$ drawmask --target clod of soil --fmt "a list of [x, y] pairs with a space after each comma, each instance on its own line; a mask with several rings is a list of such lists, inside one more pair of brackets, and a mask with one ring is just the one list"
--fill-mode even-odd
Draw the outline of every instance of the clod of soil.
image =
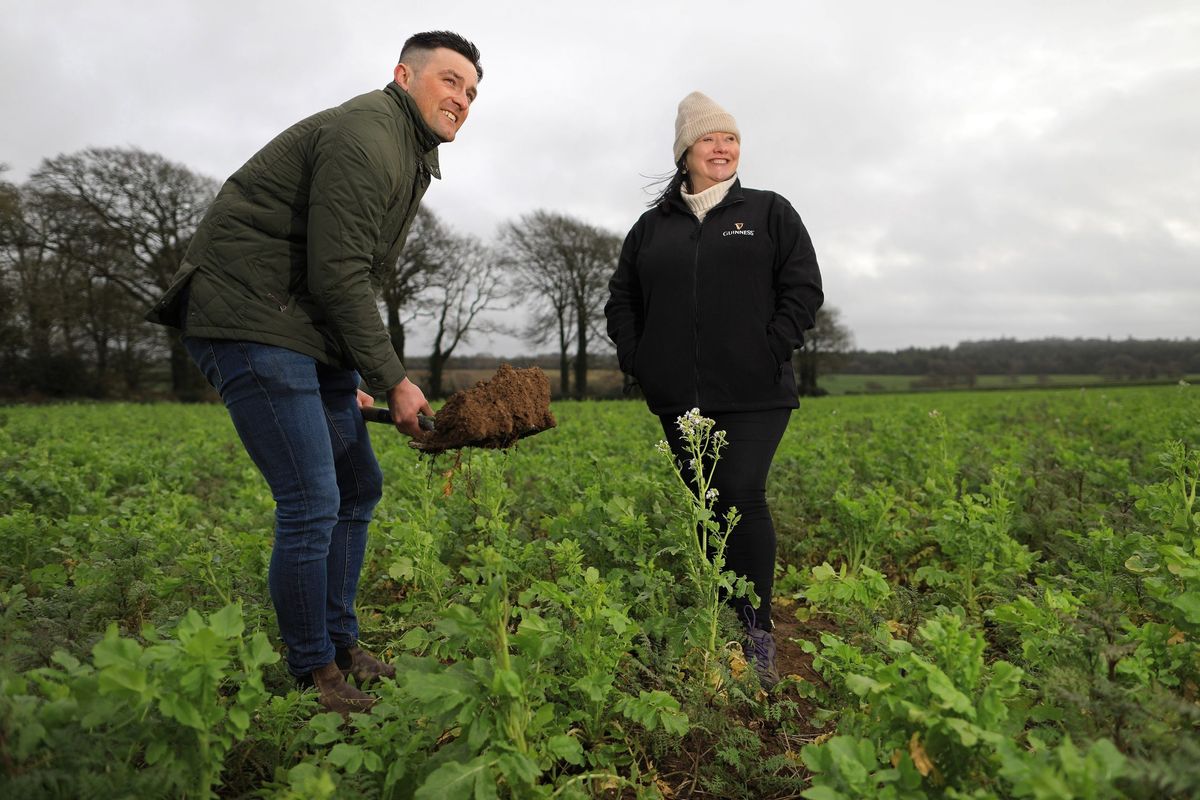
[[539, 367], [517, 369], [503, 363], [491, 379], [477, 382], [474, 387], [454, 393], [434, 417], [434, 430], [422, 437], [411, 440], [409, 445], [423, 452], [434, 454], [467, 447], [501, 449], [510, 447], [519, 439], [555, 427], [557, 422], [550, 408], [550, 382]]

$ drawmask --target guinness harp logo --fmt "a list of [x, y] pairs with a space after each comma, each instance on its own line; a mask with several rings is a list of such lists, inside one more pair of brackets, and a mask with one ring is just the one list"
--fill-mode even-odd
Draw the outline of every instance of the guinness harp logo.
[[748, 236], [754, 236], [755, 232], [754, 230], [744, 230], [744, 222], [734, 222], [735, 230], [729, 230], [722, 232], [722, 236], [725, 237], [733, 235]]

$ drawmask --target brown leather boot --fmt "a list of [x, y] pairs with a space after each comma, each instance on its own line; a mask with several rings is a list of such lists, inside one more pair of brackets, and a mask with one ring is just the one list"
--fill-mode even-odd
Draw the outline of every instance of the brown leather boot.
[[366, 713], [378, 700], [348, 684], [336, 661], [333, 661], [312, 672], [311, 679], [318, 692], [318, 703], [328, 710], [340, 713], [347, 718], [351, 712]]
[[347, 679], [352, 675], [359, 686], [365, 686], [374, 681], [381, 678], [394, 679], [396, 674], [395, 667], [382, 661], [361, 647], [355, 645], [348, 648], [337, 648], [336, 655], [336, 662]]

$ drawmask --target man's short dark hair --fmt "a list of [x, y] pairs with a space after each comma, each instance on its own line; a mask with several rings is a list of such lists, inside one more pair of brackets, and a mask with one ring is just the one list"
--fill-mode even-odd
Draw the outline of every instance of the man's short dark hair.
[[404, 62], [407, 55], [414, 51], [432, 51], [439, 48], [446, 48], [458, 53], [468, 59], [476, 67], [477, 79], [481, 81], [483, 76], [483, 69], [480, 63], [480, 54], [476, 45], [458, 34], [448, 31], [430, 31], [412, 35], [403, 45], [399, 61]]

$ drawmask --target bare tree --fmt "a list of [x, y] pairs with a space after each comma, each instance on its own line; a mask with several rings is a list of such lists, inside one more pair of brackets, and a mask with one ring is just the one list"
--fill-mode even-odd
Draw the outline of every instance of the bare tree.
[[430, 396], [438, 397], [444, 394], [443, 378], [445, 365], [457, 347], [469, 340], [472, 334], [487, 331], [492, 327], [480, 318], [485, 312], [503, 310], [501, 300], [504, 295], [503, 272], [493, 253], [473, 236], [454, 237], [444, 255], [447, 260], [438, 271], [429, 273], [430, 284], [421, 295], [419, 316], [430, 316], [434, 329], [432, 348], [429, 358], [430, 375], [428, 389]]
[[455, 246], [453, 233], [428, 208], [420, 207], [397, 261], [384, 275], [381, 288], [381, 299], [392, 345], [401, 361], [405, 359], [406, 339], [406, 326], [415, 316], [414, 302], [424, 289], [429, 286], [434, 276], [449, 260], [448, 252]]
[[817, 385], [819, 367], [829, 368], [838, 356], [853, 349], [853, 334], [840, 322], [840, 310], [830, 306], [823, 306], [816, 314], [814, 328], [806, 332], [804, 344], [795, 357], [798, 382], [798, 391], [801, 396], [813, 396], [825, 393]]
[[0, 265], [13, 298], [20, 325], [24, 330], [24, 349], [30, 361], [44, 361], [50, 357], [56, 321], [54, 302], [58, 263], [50, 241], [52, 224], [37, 201], [37, 196], [27, 188], [5, 184], [0, 219]]
[[[124, 292], [132, 302], [131, 307], [146, 308], [167, 288], [204, 213], [215, 194], [217, 183], [157, 154], [136, 149], [94, 148], [45, 160], [31, 178], [30, 186], [43, 195], [71, 198], [91, 216], [94, 235], [105, 237], [105, 245], [121, 255], [92, 265], [96, 277]], [[172, 384], [177, 393], [185, 393], [196, 379], [177, 337], [168, 331], [166, 341], [171, 353]]]
[[141, 321], [144, 308], [106, 278], [126, 258], [121, 247], [90, 210], [75, 197], [35, 188], [29, 184], [20, 187], [4, 184], [0, 201], [0, 275], [21, 334], [9, 343], [7, 371], [12, 385], [54, 394], [103, 394], [110, 387], [110, 353], [127, 387], [135, 389], [150, 355], [147, 343], [158, 340]]
[[[11, 241], [19, 228], [19, 192], [17, 187], [0, 177], [0, 364], [7, 373], [18, 357], [23, 339], [21, 328], [17, 319], [18, 299], [10, 266]], [[8, 170], [8, 165], [0, 163], [0, 176]]]
[[527, 337], [535, 343], [544, 343], [556, 336], [559, 349], [561, 394], [568, 394], [571, 359], [569, 355], [570, 342], [574, 340], [574, 396], [579, 399], [586, 395], [589, 352], [593, 341], [607, 342], [602, 332], [604, 303], [607, 298], [607, 284], [619, 255], [620, 237], [566, 215], [544, 211], [537, 211], [502, 225], [499, 238], [505, 266], [513, 275], [512, 290], [517, 296], [531, 299], [535, 305], [533, 318], [526, 331]]
[[569, 349], [571, 322], [571, 297], [568, 277], [557, 259], [555, 250], [539, 239], [541, 223], [551, 216], [548, 212], [538, 211], [502, 226], [499, 235], [501, 262], [512, 277], [510, 289], [513, 296], [530, 300], [532, 316], [524, 332], [525, 338], [536, 345], [553, 341], [557, 344], [560, 361], [560, 395], [567, 396], [570, 384], [570, 371]]

